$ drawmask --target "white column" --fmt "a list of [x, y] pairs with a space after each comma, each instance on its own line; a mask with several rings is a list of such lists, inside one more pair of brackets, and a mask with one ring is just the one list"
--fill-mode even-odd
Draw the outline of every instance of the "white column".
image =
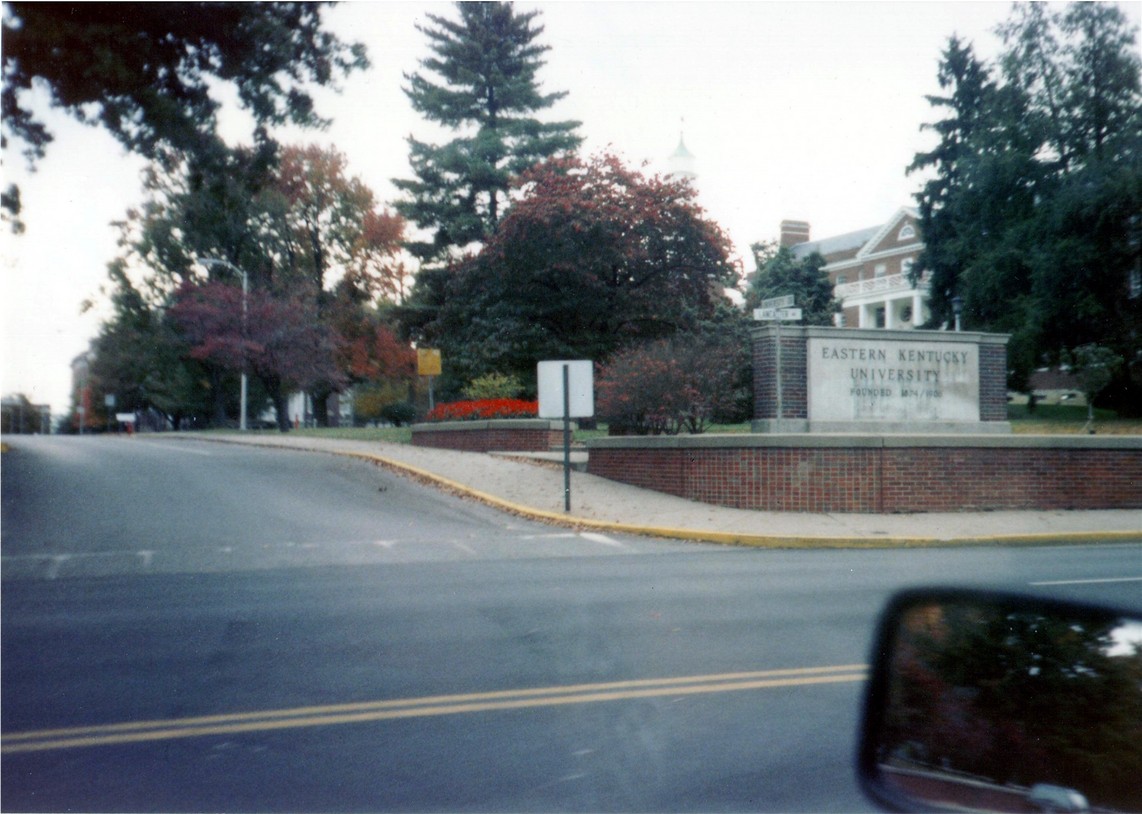
[[885, 314], [885, 329], [892, 329], [896, 328], [895, 301], [887, 297], [884, 302]]
[[864, 328], [870, 327], [870, 321], [869, 304], [861, 304], [859, 307], [859, 323], [858, 327], [863, 329]]
[[913, 292], [912, 312], [913, 316], [912, 321], [914, 327], [918, 327], [926, 321], [926, 317], [923, 312], [923, 298], [920, 292]]

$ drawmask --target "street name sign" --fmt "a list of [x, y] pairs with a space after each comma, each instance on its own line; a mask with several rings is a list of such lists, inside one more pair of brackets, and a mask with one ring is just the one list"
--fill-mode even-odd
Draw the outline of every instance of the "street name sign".
[[754, 310], [754, 319], [760, 321], [796, 321], [802, 319], [803, 315], [802, 309], [789, 307], [763, 307]]
[[761, 302], [761, 308], [772, 308], [776, 309], [792, 307], [794, 304], [794, 295], [784, 295], [784, 296], [766, 299]]

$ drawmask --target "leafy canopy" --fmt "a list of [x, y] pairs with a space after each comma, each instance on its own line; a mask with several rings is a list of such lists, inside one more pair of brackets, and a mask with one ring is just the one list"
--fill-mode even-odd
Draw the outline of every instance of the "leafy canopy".
[[[6, 149], [10, 137], [23, 143], [29, 162], [42, 158], [53, 136], [31, 108], [29, 93], [34, 86], [47, 88], [51, 102], [79, 120], [103, 126], [128, 149], [151, 159], [162, 157], [164, 148], [183, 154], [212, 148], [219, 106], [218, 84], [230, 84], [257, 124], [256, 141], [269, 142], [268, 128], [287, 122], [305, 126], [321, 125], [308, 86], [333, 86], [340, 76], [368, 65], [363, 44], [346, 44], [323, 28], [322, 3], [275, 2], [265, 3], [164, 2], [160, 3], [42, 3], [14, 2], [3, 5], [3, 144]], [[9, 186], [2, 203], [11, 215], [19, 216], [19, 190]]]
[[41, 157], [52, 136], [20, 97], [36, 83], [47, 85], [53, 103], [83, 121], [98, 122], [130, 149], [152, 158], [162, 142], [178, 150], [193, 150], [212, 136], [219, 103], [210, 86], [216, 80], [234, 84], [241, 100], [262, 127], [290, 122], [302, 125], [321, 124], [306, 85], [329, 85], [341, 74], [368, 65], [362, 44], [345, 44], [322, 28], [321, 4], [284, 2], [268, 4], [192, 2], [168, 3], [5, 3], [2, 107], [6, 132], [23, 139], [32, 157]]

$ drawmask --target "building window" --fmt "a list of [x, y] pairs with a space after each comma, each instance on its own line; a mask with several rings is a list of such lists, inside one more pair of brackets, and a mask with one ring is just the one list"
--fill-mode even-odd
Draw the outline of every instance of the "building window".
[[840, 274], [836, 276], [836, 281], [835, 285], [839, 286], [845, 284], [847, 280], [846, 275]]
[[914, 238], [916, 234], [915, 228], [911, 224], [907, 224], [901, 228], [898, 234], [898, 239], [902, 240]]
[[887, 272], [887, 268], [886, 264], [876, 264], [874, 271], [874, 276], [878, 278], [885, 276]]

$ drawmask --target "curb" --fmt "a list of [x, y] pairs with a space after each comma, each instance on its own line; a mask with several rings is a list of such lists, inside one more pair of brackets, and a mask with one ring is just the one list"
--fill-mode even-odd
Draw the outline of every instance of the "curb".
[[378, 465], [421, 482], [440, 487], [517, 516], [565, 528], [594, 530], [744, 547], [780, 549], [861, 549], [966, 547], [991, 545], [1012, 547], [1127, 542], [1142, 540], [1142, 531], [1122, 531], [1039, 533], [949, 538], [879, 536], [874, 538], [752, 534], [636, 525], [576, 517], [542, 510], [511, 502], [412, 465], [374, 454], [314, 447], [289, 446], [253, 441], [233, 441], [222, 438], [205, 438], [198, 435], [197, 440], [291, 451], [313, 452], [361, 460]]

